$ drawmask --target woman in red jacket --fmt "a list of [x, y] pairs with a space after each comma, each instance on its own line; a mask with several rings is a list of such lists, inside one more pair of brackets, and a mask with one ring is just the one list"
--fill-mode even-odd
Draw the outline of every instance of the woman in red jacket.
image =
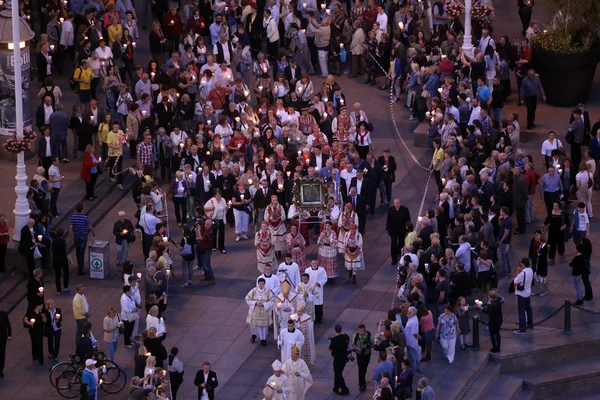
[[168, 53], [175, 52], [179, 50], [180, 37], [182, 33], [184, 25], [179, 13], [177, 11], [177, 5], [171, 5], [169, 13], [165, 14], [163, 20], [163, 30], [168, 40], [167, 42], [166, 49]]
[[95, 199], [94, 190], [99, 171], [99, 167], [98, 166], [101, 161], [101, 159], [95, 152], [93, 145], [86, 145], [83, 161], [82, 168], [80, 176], [85, 181], [86, 185], [86, 198], [91, 201]]

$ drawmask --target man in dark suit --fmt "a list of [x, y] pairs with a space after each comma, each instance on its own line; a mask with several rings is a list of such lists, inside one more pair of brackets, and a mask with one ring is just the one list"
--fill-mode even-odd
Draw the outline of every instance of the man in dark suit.
[[398, 257], [404, 245], [404, 241], [406, 234], [406, 224], [411, 221], [410, 213], [407, 207], [401, 205], [401, 202], [399, 198], [395, 198], [393, 202], [393, 206], [388, 209], [386, 224], [386, 230], [390, 236], [391, 240], [391, 251], [392, 265], [396, 265], [398, 262]]
[[52, 101], [52, 97], [46, 96], [38, 107], [36, 111], [36, 125], [39, 129], [44, 125], [49, 124], [49, 119], [52, 114], [56, 111]]
[[202, 206], [212, 197], [213, 193], [212, 189], [215, 184], [215, 179], [213, 175], [209, 172], [209, 167], [205, 165], [202, 169], [202, 172], [197, 175], [195, 187], [196, 187], [196, 201]]
[[54, 152], [57, 146], [57, 140], [51, 135], [51, 131], [49, 125], [43, 125], [39, 128], [43, 135], [38, 139], [37, 145], [36, 154], [39, 159], [39, 164], [44, 167], [45, 171], [47, 172], [52, 164], [53, 160]]
[[190, 165], [193, 171], [199, 174], [201, 170], [201, 164], [203, 160], [201, 156], [199, 154], [198, 148], [195, 144], [191, 148], [190, 153], [185, 159], [184, 163]]
[[35, 220], [32, 218], [30, 218], [27, 224], [21, 230], [21, 237], [18, 249], [21, 254], [25, 257], [27, 265], [30, 279], [33, 276], [33, 272], [35, 267], [35, 263], [34, 252], [37, 245], [33, 228], [35, 224]]
[[269, 189], [268, 181], [265, 179], [261, 179], [261, 188], [255, 193], [254, 200], [254, 207], [257, 211], [256, 219], [255, 221], [256, 231], [258, 231], [260, 224], [264, 218], [264, 214], [266, 207], [270, 204], [271, 200], [271, 196], [276, 194], [270, 187]]
[[[374, 159], [373, 153], [369, 152], [366, 158], [367, 166], [366, 168], [367, 170], [365, 178], [369, 181], [369, 194], [367, 197], [367, 203], [369, 211], [372, 215], [375, 214], [376, 193], [382, 179], [382, 172], [380, 164]], [[382, 205], [386, 199], [381, 198]]]
[[[577, 107], [578, 108], [579, 108], [581, 112], [580, 117], [583, 121], [583, 131], [584, 135], [589, 135], [590, 133], [591, 127], [591, 123], [588, 111], [586, 109], [585, 111], [585, 106], [583, 103], [579, 103]], [[571, 124], [575, 118], [575, 114], [571, 113], [569, 124]], [[595, 133], [593, 133], [592, 136], [595, 136]]]
[[52, 72], [52, 56], [49, 50], [49, 44], [45, 44], [41, 46], [41, 50], [36, 56], [36, 60], [38, 75], [39, 82], [43, 85], [46, 77], [51, 76]]
[[198, 400], [202, 399], [203, 392], [206, 391], [209, 400], [215, 400], [214, 390], [218, 385], [217, 374], [213, 371], [210, 370], [211, 364], [207, 361], [205, 361], [202, 366], [202, 370], [197, 372], [196, 377], [194, 381], [194, 385], [198, 387]]
[[6, 311], [0, 311], [0, 378], [4, 377], [3, 371], [5, 363], [6, 352], [6, 348], [7, 340], [12, 339], [12, 330], [8, 314]]
[[392, 186], [393, 182], [395, 182], [395, 172], [397, 168], [396, 163], [394, 157], [390, 155], [390, 149], [386, 148], [384, 151], [384, 155], [378, 158], [378, 163], [381, 167], [382, 179], [382, 185], [380, 185], [380, 194], [382, 205], [382, 207], [389, 205], [391, 200]]
[[253, 58], [256, 56], [258, 51], [261, 47], [262, 35], [264, 31], [263, 24], [263, 19], [262, 12], [257, 12], [257, 8], [255, 4], [251, 4], [251, 13], [246, 17], [245, 26], [245, 31], [247, 32], [250, 39], [250, 45]]
[[356, 176], [351, 179], [350, 187], [356, 188], [358, 194], [368, 200], [370, 188], [370, 183], [368, 179], [364, 177], [364, 173], [363, 170], [356, 170]]
[[[98, 128], [99, 124], [105, 122], [105, 111], [100, 108], [96, 100], [92, 99], [90, 102], [90, 106], [85, 108], [86, 110], [83, 116], [83, 119], [87, 119], [91, 121], [91, 125], [96, 128]], [[90, 117], [94, 117], [92, 122]]]
[[62, 312], [60, 308], [56, 307], [53, 300], [47, 300], [47, 307], [45, 311], [46, 317], [46, 325], [45, 329], [48, 340], [48, 354], [52, 356], [53, 360], [57, 363], [60, 349], [60, 344], [62, 329], [61, 331], [62, 323]]
[[421, 221], [422, 228], [420, 232], [419, 233], [419, 238], [421, 238], [423, 242], [423, 249], [426, 250], [431, 246], [431, 242], [430, 235], [435, 232], [430, 220], [428, 217], [423, 217]]
[[27, 285], [27, 294], [28, 308], [33, 308], [40, 304], [44, 303], [44, 285], [42, 281], [43, 274], [41, 269], [34, 269], [33, 276], [29, 281]]
[[358, 217], [359, 224], [358, 229], [361, 234], [364, 234], [365, 230], [367, 213], [366, 206], [366, 202], [365, 198], [357, 193], [356, 187], [351, 187], [348, 197], [348, 201], [356, 212]]
[[289, 60], [289, 64], [284, 70], [284, 76], [287, 81], [292, 85], [295, 87], [296, 82], [301, 79], [302, 72], [299, 66], [297, 66], [295, 58], [290, 58]]
[[316, 145], [314, 148], [314, 153], [312, 153], [311, 152], [309, 165], [313, 167], [321, 169], [326, 167], [326, 161], [327, 161], [329, 157], [327, 154], [323, 154], [320, 145]]

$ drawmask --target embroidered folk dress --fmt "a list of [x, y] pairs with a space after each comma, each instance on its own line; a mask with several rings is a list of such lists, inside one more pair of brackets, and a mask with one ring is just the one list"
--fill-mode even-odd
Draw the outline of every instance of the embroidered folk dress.
[[345, 249], [344, 256], [345, 266], [347, 270], [365, 270], [364, 264], [363, 249], [363, 241], [362, 236], [357, 230], [346, 232], [344, 237]]
[[325, 268], [328, 278], [334, 278], [338, 276], [338, 265], [337, 261], [338, 247], [338, 242], [336, 233], [332, 230], [324, 230], [319, 236], [317, 243], [319, 247], [318, 250], [318, 261], [319, 265]]
[[297, 263], [300, 269], [300, 273], [304, 273], [305, 269], [309, 267], [306, 257], [305, 250], [306, 242], [303, 236], [297, 233], [294, 236], [291, 232], [286, 235], [286, 242], [287, 252], [292, 255], [292, 261]]
[[272, 242], [270, 230], [263, 231], [262, 229], [255, 234], [255, 241], [257, 261], [257, 269], [262, 273], [264, 273], [265, 266], [268, 264], [272, 265], [272, 266], [276, 264], [276, 258]]
[[285, 217], [285, 209], [279, 204], [276, 205], [270, 204], [265, 209], [264, 219], [268, 222], [268, 229], [271, 234], [272, 244], [275, 252], [284, 252], [286, 245], [286, 241], [285, 237], [286, 233], [286, 228], [284, 223]]
[[352, 224], [358, 225], [358, 217], [355, 211], [343, 211], [338, 218], [338, 238], [339, 236], [338, 247], [339, 253], [345, 253], [345, 244], [344, 242], [345, 234], [350, 231], [350, 228]]

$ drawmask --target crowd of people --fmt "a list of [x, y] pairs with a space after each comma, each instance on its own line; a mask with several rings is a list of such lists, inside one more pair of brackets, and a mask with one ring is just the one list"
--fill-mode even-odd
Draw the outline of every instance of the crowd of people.
[[[367, 221], [379, 206], [387, 211], [386, 229], [391, 239], [391, 263], [398, 266], [398, 307], [390, 311], [373, 335], [362, 325], [349, 337], [338, 324], [328, 346], [334, 361], [334, 393], [349, 394], [342, 372], [347, 362], [357, 359], [360, 391], [368, 390], [366, 374], [373, 350], [379, 357], [373, 377], [376, 399], [411, 398], [415, 388], [423, 399], [435, 398], [425, 376], [412, 383], [432, 354], [432, 345], [437, 338], [449, 363], [454, 362], [457, 337], [461, 350], [468, 348], [470, 309], [477, 308], [488, 314], [493, 352], [499, 352], [503, 297], [495, 289], [500, 279], [513, 280], [519, 315], [519, 335], [532, 327], [530, 296], [548, 294], [548, 266], [563, 258], [568, 239], [576, 243], [577, 255], [571, 263], [578, 305], [591, 299], [589, 226], [600, 151], [600, 122], [591, 127], [589, 115], [582, 104], [572, 111], [566, 140], [570, 145], [569, 156], [554, 131], [541, 146], [542, 165], [520, 147], [521, 128], [517, 112], [504, 115], [502, 110], [511, 97], [511, 70], [516, 75], [518, 103], [527, 106], [527, 129], [534, 129], [537, 99], [544, 91], [533, 69], [529, 41], [537, 32], [520, 8], [526, 38], [511, 41], [507, 36], [493, 38], [493, 12], [474, 22], [474, 55], [460, 49], [464, 33], [459, 17], [448, 12], [449, 1], [337, 2], [192, 2], [143, 4], [137, 11], [131, 0], [106, 1], [48, 1], [37, 20], [31, 3], [20, 4], [21, 15], [41, 34], [35, 46], [40, 105], [36, 112], [38, 168], [27, 193], [32, 217], [22, 231], [19, 251], [25, 256], [30, 275], [24, 324], [30, 330], [33, 360], [44, 363], [43, 337], [47, 336], [49, 357], [59, 359], [62, 313], [44, 291], [43, 271], [53, 262], [57, 295], [69, 291], [69, 264], [75, 264], [82, 276], [89, 233], [96, 234], [82, 203], [71, 218], [69, 231], [51, 229], [51, 218], [59, 216], [60, 165], [81, 158], [87, 201], [94, 201], [97, 178], [104, 173], [122, 190], [125, 175], [134, 174], [133, 197], [139, 209], [133, 219], [120, 212], [113, 228], [124, 285], [120, 312], [109, 307], [101, 330], [112, 361], [122, 333], [126, 348], [134, 348], [135, 372], [130, 391], [130, 399], [175, 398], [184, 376], [177, 346], [166, 352], [167, 281], [173, 277], [174, 252], [181, 257], [181, 288], [192, 288], [196, 269], [210, 286], [216, 283], [210, 257], [226, 252], [225, 230], [234, 229], [236, 242], [254, 239], [259, 277], [245, 298], [252, 341], [267, 347], [270, 333], [282, 352], [263, 391], [265, 399], [304, 398], [313, 381], [309, 367], [316, 359], [314, 325], [324, 321], [324, 286], [339, 283], [342, 264], [352, 285], [366, 265], [363, 250]], [[373, 125], [359, 102], [348, 102], [337, 79], [344, 73], [350, 78], [366, 75], [365, 83], [392, 92], [392, 100], [405, 103], [411, 119], [430, 120], [427, 134], [433, 155], [429, 168], [439, 193], [433, 206], [413, 221], [407, 208], [391, 195], [397, 167], [389, 148], [378, 155], [373, 152]], [[92, 333], [85, 287], [79, 284], [73, 301], [77, 356], [85, 368], [83, 382], [91, 399], [97, 391], [98, 342]], [[511, 261], [513, 235], [523, 235], [535, 219], [533, 204], [537, 191], [548, 209], [543, 229], [534, 233], [529, 254], [514, 270]], [[207, 361], [195, 377], [199, 400], [213, 400], [218, 378]], [[70, 85], [80, 99], [68, 116], [64, 110], [63, 92], [53, 78], [72, 70]], [[149, 38], [151, 61], [145, 66], [136, 62], [136, 47], [147, 26], [149, 14], [153, 14]], [[137, 236], [141, 238], [144, 272], [135, 272], [128, 253]], [[72, 235], [77, 259], [70, 259], [66, 236]], [[183, 232], [179, 242], [171, 237], [174, 222]], [[146, 330], [140, 330], [140, 310], [145, 309]], [[317, 244], [317, 257], [307, 257], [309, 245]], [[322, 196], [310, 207], [315, 184]], [[68, 130], [73, 133], [72, 153], [67, 146]], [[0, 249], [5, 236], [0, 215]], [[533, 294], [533, 282], [542, 289]], [[325, 78], [319, 85], [313, 75]], [[574, 198], [578, 207], [568, 210]]]

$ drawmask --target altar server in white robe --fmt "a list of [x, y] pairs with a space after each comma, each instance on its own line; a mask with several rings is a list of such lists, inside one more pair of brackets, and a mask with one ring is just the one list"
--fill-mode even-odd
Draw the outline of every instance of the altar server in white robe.
[[295, 289], [295, 293], [299, 296], [299, 300], [303, 300], [307, 305], [306, 309], [306, 313], [311, 316], [312, 320], [315, 320], [314, 312], [315, 308], [314, 303], [317, 295], [316, 288], [311, 284], [309, 282], [310, 276], [306, 273], [301, 274], [301, 282], [297, 285]]
[[290, 381], [288, 377], [283, 373], [283, 364], [279, 360], [275, 360], [272, 364], [272, 366], [274, 373], [271, 377], [268, 378], [267, 385], [271, 387], [273, 390], [272, 400], [283, 400], [287, 399], [289, 394], [291, 390]]
[[322, 267], [318, 265], [318, 260], [311, 260], [311, 266], [305, 270], [305, 273], [309, 275], [309, 283], [315, 288], [316, 294], [314, 302], [315, 307], [314, 320], [315, 323], [321, 323], [323, 315], [324, 291], [324, 286], [327, 281], [327, 275], [326, 270]]
[[252, 333], [251, 342], [254, 343], [257, 336], [260, 340], [262, 345], [266, 347], [267, 341], [268, 327], [271, 321], [272, 315], [270, 311], [274, 304], [274, 297], [273, 293], [265, 288], [265, 278], [259, 278], [257, 287], [250, 290], [245, 299], [249, 309], [246, 322], [251, 325], [251, 331]]
[[281, 284], [280, 280], [276, 275], [272, 274], [272, 267], [269, 263], [265, 267], [264, 273], [260, 275], [257, 279], [257, 286], [258, 284], [258, 279], [262, 278], [265, 279], [265, 288], [272, 291], [275, 297], [280, 293], [280, 284]]
[[287, 398], [287, 400], [304, 400], [306, 397], [306, 393], [313, 383], [313, 379], [309, 369], [305, 361], [300, 358], [300, 350], [298, 346], [296, 346], [292, 349], [291, 358], [284, 363], [283, 371], [290, 381], [291, 389], [290, 393]]
[[296, 326], [302, 333], [304, 337], [304, 343], [301, 349], [302, 358], [308, 365], [313, 365], [316, 359], [314, 329], [313, 319], [306, 312], [306, 303], [303, 301], [298, 301], [296, 308], [296, 313], [291, 315], [290, 318], [295, 322]]
[[286, 279], [288, 279], [292, 285], [292, 288], [295, 288], [299, 284], [301, 280], [299, 267], [297, 263], [293, 262], [291, 253], [287, 253], [285, 256], [285, 260], [278, 267], [277, 275], [282, 283]]
[[298, 329], [296, 329], [295, 322], [290, 319], [287, 324], [288, 325], [287, 329], [281, 330], [278, 340], [278, 345], [281, 351], [281, 361], [284, 363], [291, 358], [291, 350], [293, 346], [297, 345], [301, 346], [304, 344], [305, 340], [303, 333]]

